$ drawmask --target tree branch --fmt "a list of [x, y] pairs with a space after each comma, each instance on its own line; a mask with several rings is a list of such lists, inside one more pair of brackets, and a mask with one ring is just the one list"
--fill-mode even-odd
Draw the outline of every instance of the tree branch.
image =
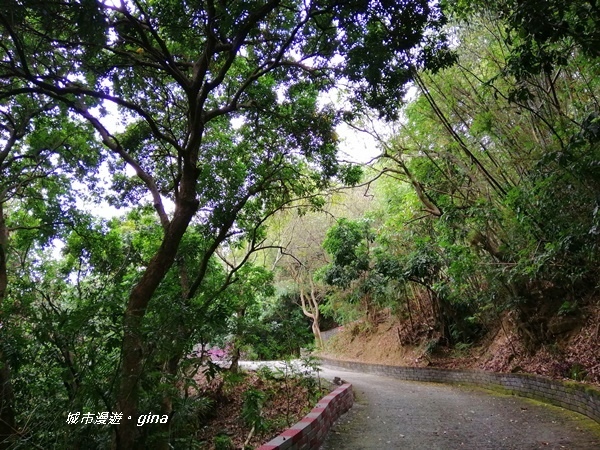
[[161, 196], [154, 180], [152, 176], [142, 169], [139, 163], [129, 154], [125, 151], [117, 139], [112, 135], [108, 131], [97, 118], [90, 113], [85, 106], [76, 104], [70, 101], [72, 108], [89, 122], [100, 134], [105, 145], [118, 155], [135, 170], [136, 174], [144, 183], [152, 195], [153, 201], [153, 205], [159, 217], [163, 229], [165, 230], [170, 226], [170, 221], [165, 211]]

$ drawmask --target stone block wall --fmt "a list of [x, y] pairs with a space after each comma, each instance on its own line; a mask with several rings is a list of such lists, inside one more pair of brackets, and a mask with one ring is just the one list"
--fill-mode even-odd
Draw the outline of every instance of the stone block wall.
[[413, 381], [447, 383], [472, 385], [493, 390], [498, 390], [515, 395], [531, 398], [558, 406], [583, 414], [600, 423], [600, 389], [580, 383], [572, 382], [563, 382], [534, 375], [525, 374], [499, 373], [471, 370], [452, 370], [436, 368], [427, 368], [395, 366], [372, 364], [321, 358], [322, 363], [327, 366], [386, 376]]
[[285, 431], [275, 438], [259, 447], [258, 450], [285, 450], [289, 449], [298, 450], [317, 450], [321, 446], [334, 422], [352, 406], [354, 400], [351, 384], [344, 384], [323, 398], [319, 402], [312, 411], [292, 427]]

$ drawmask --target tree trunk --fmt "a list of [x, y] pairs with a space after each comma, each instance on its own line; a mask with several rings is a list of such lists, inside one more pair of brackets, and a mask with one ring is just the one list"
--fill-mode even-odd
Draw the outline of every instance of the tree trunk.
[[239, 372], [239, 362], [241, 357], [241, 353], [238, 345], [236, 344], [235, 343], [232, 351], [231, 354], [231, 364], [229, 368], [229, 372], [236, 374]]
[[424, 208], [424, 211], [436, 217], [442, 217], [442, 210], [434, 202], [430, 196], [426, 193], [422, 185], [410, 171], [400, 156], [397, 157], [387, 153], [386, 156], [394, 160], [400, 167], [405, 176], [408, 178]]
[[11, 447], [11, 439], [15, 432], [15, 420], [13, 404], [14, 402], [14, 393], [12, 388], [11, 373], [5, 353], [0, 350], [0, 364], [2, 364], [0, 371], [0, 381], [1, 385], [0, 398], [1, 405], [0, 418], [0, 449], [7, 449]]
[[300, 294], [302, 310], [304, 315], [312, 320], [311, 328], [315, 339], [315, 345], [319, 348], [323, 348], [323, 343], [320, 328], [320, 319], [319, 302], [316, 293], [316, 289], [311, 278], [310, 283], [311, 289], [310, 296], [306, 295], [304, 289], [300, 284]]
[[315, 337], [315, 342], [317, 346], [319, 349], [323, 348], [323, 343], [322, 336], [319, 323], [318, 322], [313, 320], [312, 327], [312, 331]]
[[410, 303], [410, 297], [409, 297], [405, 286], [404, 290], [406, 298], [406, 302], [409, 319], [411, 327], [411, 338], [413, 338], [415, 334], [414, 321], [413, 323], [412, 311]]
[[320, 327], [320, 318], [319, 301], [316, 293], [316, 289], [313, 281], [311, 278], [310, 282], [311, 288], [311, 293], [310, 298], [311, 306], [313, 313], [313, 317], [312, 330], [315, 337], [316, 344], [319, 349], [323, 348], [323, 342]]
[[3, 349], [4, 343], [4, 333], [7, 331], [3, 329], [6, 320], [4, 316], [5, 314], [4, 304], [8, 285], [7, 262], [8, 231], [4, 216], [3, 204], [0, 201], [0, 449], [9, 448], [11, 438], [15, 433], [14, 394], [12, 387], [11, 372], [9, 362]]
[[[173, 411], [173, 398], [170, 392], [163, 393], [163, 396], [161, 402], [161, 409], [160, 416], [166, 415], [170, 417], [166, 424], [160, 424], [156, 425], [158, 434], [160, 434], [158, 442], [153, 445], [156, 450], [169, 450], [172, 448], [170, 444], [170, 430]], [[167, 375], [169, 380], [176, 376], [180, 361], [183, 356], [180, 352], [165, 362], [163, 370]]]
[[122, 419], [117, 428], [116, 448], [126, 450], [145, 449], [141, 427], [137, 427], [139, 392], [139, 386], [144, 366], [144, 337], [142, 333], [142, 324], [149, 302], [158, 286], [174, 262], [178, 247], [190, 221], [197, 209], [198, 202], [181, 199], [177, 204], [173, 219], [167, 228], [161, 245], [157, 252], [150, 261], [141, 279], [131, 292], [123, 320], [124, 334], [122, 348], [122, 370], [118, 398], [118, 412], [123, 414]]
[[[240, 322], [238, 322], [236, 333], [233, 344], [233, 349], [231, 353], [231, 364], [229, 369], [231, 373], [239, 373], [239, 362], [241, 358], [241, 352], [239, 344], [241, 340], [241, 336], [243, 332], [240, 328]], [[237, 314], [238, 321], [242, 321], [246, 312], [246, 308], [244, 307], [239, 310]]]
[[[173, 413], [173, 397], [171, 389], [167, 389], [163, 394], [161, 402], [161, 417], [165, 415], [170, 416], [166, 424], [161, 424], [157, 425], [158, 442], [152, 443], [157, 450], [169, 450], [173, 447], [170, 444], [170, 436], [171, 420]], [[180, 362], [184, 356], [183, 351], [176, 351], [171, 357], [163, 361], [161, 365], [163, 372], [167, 378], [167, 382], [176, 378]], [[190, 286], [189, 274], [183, 258], [177, 258], [177, 264], [179, 272], [179, 279], [182, 297], [185, 301], [189, 300], [184, 296], [189, 292]], [[184, 336], [186, 341], [191, 333], [188, 327], [184, 327], [183, 321], [178, 324], [178, 329], [175, 335]], [[204, 350], [203, 347], [201, 357]]]

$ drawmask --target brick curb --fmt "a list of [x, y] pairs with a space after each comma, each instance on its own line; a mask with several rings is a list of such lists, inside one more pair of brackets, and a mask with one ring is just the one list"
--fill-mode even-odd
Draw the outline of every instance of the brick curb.
[[452, 384], [466, 384], [534, 399], [580, 413], [600, 423], [600, 389], [595, 387], [575, 382], [563, 382], [536, 375], [488, 372], [475, 370], [454, 370], [437, 368], [394, 366], [378, 364], [372, 364], [332, 359], [320, 357], [321, 362], [328, 366], [393, 377], [405, 380], [425, 382], [434, 382]]
[[287, 449], [300, 450], [316, 450], [321, 446], [334, 422], [352, 406], [354, 400], [352, 390], [352, 384], [344, 384], [320, 400], [313, 410], [297, 423], [267, 443], [260, 446], [257, 450], [283, 450]]

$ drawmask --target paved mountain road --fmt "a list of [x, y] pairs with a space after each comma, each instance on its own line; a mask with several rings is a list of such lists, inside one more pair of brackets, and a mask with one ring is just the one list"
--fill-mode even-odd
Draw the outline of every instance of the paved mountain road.
[[490, 450], [568, 449], [572, 450], [593, 449], [600, 450], [600, 425], [581, 415], [552, 406], [512, 396], [501, 395], [480, 389], [432, 383], [421, 383], [324, 367], [321, 377], [332, 380], [336, 375], [353, 384], [356, 400], [352, 409], [335, 424], [321, 450], [390, 450], [394, 449], [445, 450], [459, 449]]

